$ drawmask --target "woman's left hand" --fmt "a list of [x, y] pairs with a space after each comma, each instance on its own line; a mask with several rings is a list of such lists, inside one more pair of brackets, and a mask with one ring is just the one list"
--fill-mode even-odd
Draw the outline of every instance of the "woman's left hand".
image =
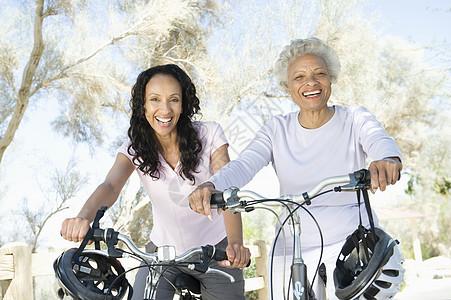
[[391, 157], [380, 160], [371, 162], [369, 169], [371, 176], [371, 186], [370, 191], [374, 194], [378, 188], [382, 191], [386, 190], [386, 186], [394, 184], [399, 180], [400, 172], [402, 169], [402, 163], [398, 157]]
[[226, 249], [226, 253], [228, 258], [228, 260], [223, 261], [219, 262], [219, 265], [224, 267], [233, 268], [238, 268], [242, 269], [246, 267], [248, 264], [251, 256], [250, 251], [249, 249], [240, 244], [236, 243], [234, 244], [229, 244]]

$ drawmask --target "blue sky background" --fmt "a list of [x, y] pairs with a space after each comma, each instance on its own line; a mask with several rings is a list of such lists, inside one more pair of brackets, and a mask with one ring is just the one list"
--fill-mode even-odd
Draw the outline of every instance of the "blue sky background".
[[[418, 43], [424, 45], [439, 45], [444, 44], [447, 40], [448, 46], [451, 42], [451, 1], [447, 0], [432, 0], [428, 1], [420, 0], [374, 0], [369, 5], [364, 8], [364, 12], [369, 14], [377, 12], [383, 21], [380, 25], [383, 32], [391, 35], [400, 36], [411, 42]], [[426, 55], [436, 62], [437, 58], [434, 53], [426, 51]], [[449, 63], [446, 68], [450, 68]], [[450, 59], [448, 55], [448, 64]]]
[[414, 0], [375, 0], [363, 10], [369, 12], [379, 10], [382, 18], [386, 20], [388, 25], [387, 30], [390, 34], [402, 36], [410, 40], [415, 41], [422, 42], [427, 44], [435, 40], [442, 40], [450, 35], [449, 26], [451, 17], [449, 13], [451, 2], [446, 0], [434, 0], [430, 1]]

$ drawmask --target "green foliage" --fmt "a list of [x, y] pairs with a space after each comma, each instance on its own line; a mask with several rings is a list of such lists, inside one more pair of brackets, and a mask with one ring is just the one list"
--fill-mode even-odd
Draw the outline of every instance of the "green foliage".
[[245, 241], [250, 244], [256, 240], [263, 240], [267, 242], [267, 243], [271, 242], [274, 235], [274, 227], [275, 223], [274, 221], [274, 217], [271, 213], [266, 210], [256, 210], [252, 212], [247, 214], [242, 214], [243, 226], [243, 236]]
[[414, 174], [409, 174], [409, 181], [407, 182], [407, 186], [405, 190], [405, 193], [410, 196], [412, 196], [414, 193], [414, 189], [415, 183], [417, 176]]
[[451, 189], [451, 180], [447, 178], [442, 178], [441, 181], [435, 183], [434, 186], [434, 190], [439, 194], [449, 197]]

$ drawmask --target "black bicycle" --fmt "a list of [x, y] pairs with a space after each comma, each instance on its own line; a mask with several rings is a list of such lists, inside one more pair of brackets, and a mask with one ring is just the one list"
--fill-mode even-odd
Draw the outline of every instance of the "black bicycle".
[[[147, 253], [142, 251], [126, 236], [110, 228], [105, 229], [99, 228], [99, 222], [107, 208], [103, 206], [98, 212], [91, 228], [84, 239], [79, 248], [73, 248], [64, 252], [54, 261], [54, 268], [57, 281], [56, 292], [60, 299], [71, 297], [78, 300], [120, 300], [128, 293], [128, 300], [133, 296], [133, 290], [126, 277], [127, 273], [138, 268], [146, 268], [148, 272], [143, 300], [155, 300], [157, 287], [161, 280], [166, 280], [165, 271], [169, 268], [178, 266], [188, 268], [203, 273], [215, 273], [219, 276], [226, 276], [232, 283], [236, 280], [229, 274], [217, 269], [208, 268], [212, 259], [218, 261], [226, 260], [227, 256], [225, 252], [210, 245], [192, 249], [177, 257], [173, 246], [158, 247], [157, 253]], [[181, 300], [189, 300], [200, 299], [201, 283], [193, 276], [183, 273], [173, 281], [168, 281], [173, 287]], [[142, 265], [127, 270], [119, 263], [118, 258], [133, 258], [139, 261]], [[84, 249], [89, 240], [95, 241], [95, 249]], [[119, 240], [127, 246], [127, 251], [118, 247]], [[100, 250], [100, 241], [106, 245], [106, 250]]]

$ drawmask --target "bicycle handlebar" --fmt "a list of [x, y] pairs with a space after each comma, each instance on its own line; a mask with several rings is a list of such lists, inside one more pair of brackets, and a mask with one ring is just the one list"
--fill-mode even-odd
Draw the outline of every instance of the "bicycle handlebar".
[[[334, 191], [355, 191], [358, 189], [363, 189], [369, 187], [371, 183], [371, 176], [369, 170], [365, 169], [362, 169], [345, 175], [329, 177], [320, 181], [310, 190], [298, 195], [283, 195], [279, 198], [272, 200], [280, 200], [293, 201], [299, 203], [305, 202], [306, 204], [310, 204], [311, 199], [318, 195], [326, 186], [333, 184], [345, 184], [334, 188]], [[246, 208], [245, 205], [246, 199], [255, 200], [262, 200], [269, 199], [251, 191], [242, 190], [232, 187], [217, 194], [213, 194], [211, 198], [211, 208], [229, 209], [232, 212], [250, 211], [252, 208]], [[281, 204], [273, 202], [265, 202], [265, 205], [270, 206], [277, 206]], [[397, 179], [400, 180], [400, 172]]]
[[[312, 188], [308, 191], [297, 195], [283, 195], [279, 198], [271, 199], [262, 196], [252, 191], [246, 190], [240, 190], [234, 187], [229, 188], [220, 193], [212, 194], [210, 204], [211, 208], [219, 208], [223, 210], [228, 210], [233, 213], [244, 212], [248, 212], [254, 210], [256, 206], [260, 205], [269, 206], [277, 206], [289, 204], [307, 205], [311, 204], [312, 199], [324, 193], [333, 191], [337, 192], [346, 191], [363, 191], [367, 189], [371, 186], [371, 175], [368, 169], [363, 169], [344, 175], [329, 177], [320, 181]], [[293, 234], [294, 238], [293, 247], [293, 263], [291, 267], [293, 277], [293, 287], [298, 284], [303, 288], [308, 286], [307, 274], [306, 267], [302, 261], [301, 257], [300, 238], [300, 222], [299, 217], [295, 218], [293, 212], [290, 212], [293, 228]], [[321, 256], [323, 243], [321, 230], [315, 219], [321, 238]], [[306, 292], [301, 299], [311, 299]], [[281, 223], [281, 229], [288, 219], [288, 216], [283, 223]], [[367, 195], [366, 190], [363, 194], [365, 199]], [[335, 184], [339, 185], [332, 188], [328, 188]], [[400, 171], [398, 174], [398, 181], [400, 178]], [[277, 241], [277, 235], [281, 232], [279, 231], [276, 236], [275, 241]], [[297, 298], [297, 292], [293, 293]], [[317, 271], [320, 266], [318, 262]], [[327, 186], [327, 190], [323, 191]], [[369, 217], [371, 222], [373, 220]]]
[[223, 197], [223, 193], [216, 193], [211, 196], [211, 200], [210, 202], [211, 208], [218, 208], [218, 204], [219, 205], [225, 204], [225, 201]]
[[[221, 249], [217, 249], [215, 246], [209, 245], [202, 246], [197, 248], [193, 248], [178, 256], [176, 256], [174, 247], [168, 246], [159, 247], [157, 253], [147, 253], [140, 250], [127, 236], [123, 235], [111, 228], [104, 229], [100, 228], [92, 228], [93, 232], [91, 239], [95, 242], [105, 242], [107, 246], [107, 250], [108, 256], [116, 258], [135, 257], [154, 265], [161, 264], [175, 265], [186, 263], [189, 269], [198, 271], [204, 273], [216, 273], [219, 275], [227, 277], [231, 283], [235, 282], [235, 278], [231, 275], [221, 270], [209, 268], [209, 264], [212, 259], [218, 261], [227, 260], [227, 255], [225, 251]], [[123, 242], [131, 252], [131, 254], [117, 247], [116, 246], [119, 241]], [[191, 258], [196, 256], [200, 256], [200, 262], [192, 262]]]

